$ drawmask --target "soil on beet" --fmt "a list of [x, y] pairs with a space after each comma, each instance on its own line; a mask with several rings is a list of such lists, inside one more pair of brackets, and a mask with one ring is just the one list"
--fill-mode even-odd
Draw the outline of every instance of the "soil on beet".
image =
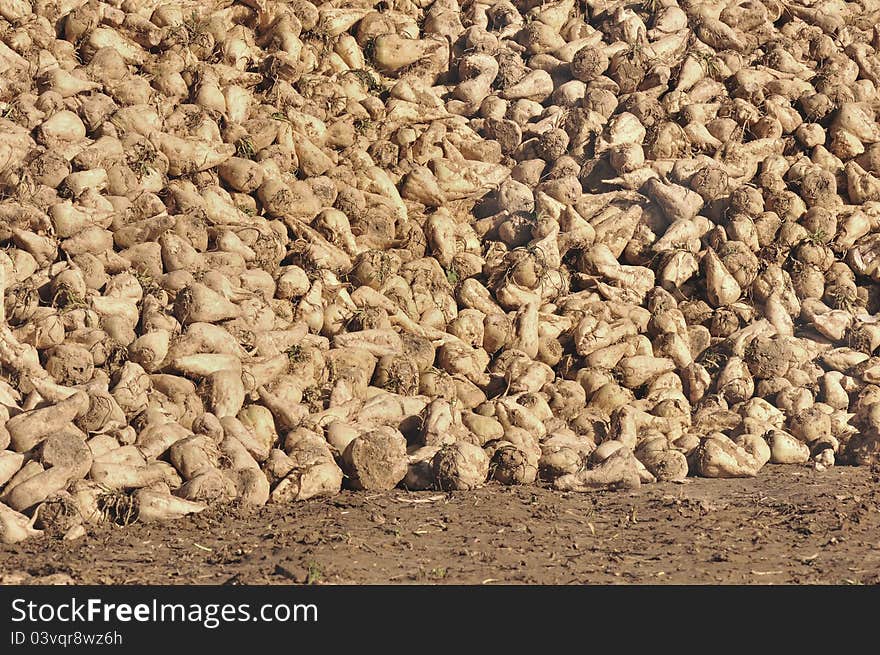
[[767, 466], [756, 479], [726, 480], [690, 479], [686, 484], [655, 484], [633, 492], [561, 493], [539, 488], [489, 486], [479, 491], [449, 494], [393, 492], [346, 492], [334, 498], [258, 510], [212, 509], [200, 515], [158, 525], [104, 526], [93, 528], [89, 536], [69, 543], [42, 536], [13, 546], [0, 546], [0, 581], [9, 584], [422, 584], [445, 583], [470, 584], [528, 583], [533, 584], [629, 583], [652, 584], [880, 584], [880, 471], [867, 468], [836, 467], [823, 472], [797, 467]]

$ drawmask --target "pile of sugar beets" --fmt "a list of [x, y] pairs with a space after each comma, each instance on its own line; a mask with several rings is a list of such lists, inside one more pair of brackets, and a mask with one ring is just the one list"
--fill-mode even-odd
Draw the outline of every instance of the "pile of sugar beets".
[[0, 0], [0, 540], [11, 543], [42, 532], [74, 539], [98, 521], [127, 523], [177, 517], [217, 504], [287, 504], [350, 489], [470, 490], [485, 484], [546, 484], [563, 491], [620, 488], [686, 477], [753, 477], [768, 463], [804, 464], [820, 471], [837, 463], [871, 464], [880, 454], [880, 168], [880, 0], [803, 0], [331, 0]]

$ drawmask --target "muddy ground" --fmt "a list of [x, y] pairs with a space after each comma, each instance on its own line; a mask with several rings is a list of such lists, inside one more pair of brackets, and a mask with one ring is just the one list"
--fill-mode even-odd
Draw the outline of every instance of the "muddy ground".
[[87, 537], [70, 543], [43, 537], [12, 546], [0, 546], [0, 581], [7, 583], [160, 584], [417, 584], [434, 583], [483, 584], [513, 583], [546, 584], [613, 583], [668, 584], [880, 584], [880, 473], [865, 468], [836, 467], [823, 472], [799, 467], [768, 466], [755, 480], [691, 480], [684, 484], [655, 484], [634, 492], [560, 493], [538, 488], [507, 488], [495, 485], [468, 494], [345, 492], [335, 498], [251, 511], [215, 509], [167, 524], [95, 527]]

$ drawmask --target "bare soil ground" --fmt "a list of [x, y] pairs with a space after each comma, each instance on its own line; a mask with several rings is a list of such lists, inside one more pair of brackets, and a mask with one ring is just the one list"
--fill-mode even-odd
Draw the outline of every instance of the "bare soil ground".
[[160, 525], [136, 524], [124, 528], [108, 525], [93, 528], [88, 537], [70, 542], [44, 537], [0, 548], [0, 582], [19, 584], [347, 584], [514, 583], [547, 584], [593, 583], [688, 584], [880, 584], [880, 474], [867, 468], [836, 467], [823, 472], [797, 467], [767, 466], [756, 479], [724, 480], [693, 479], [684, 484], [656, 484], [631, 492], [564, 494], [538, 488], [506, 488], [494, 484], [474, 493], [345, 493], [334, 498], [248, 512], [227, 508]]

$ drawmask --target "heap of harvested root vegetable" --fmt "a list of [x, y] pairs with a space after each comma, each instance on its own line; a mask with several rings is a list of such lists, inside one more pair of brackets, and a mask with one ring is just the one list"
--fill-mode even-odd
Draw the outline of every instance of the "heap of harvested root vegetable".
[[880, 458], [880, 167], [880, 1], [656, 0], [641, 3], [606, 0], [333, 0], [315, 5], [307, 0], [0, 0], [0, 375], [0, 539], [11, 543], [43, 530], [73, 538], [94, 522], [162, 519], [197, 512], [214, 503], [288, 503], [350, 489], [468, 490], [487, 483], [552, 485], [561, 490], [626, 487], [685, 478], [754, 476], [766, 463], [863, 464]]

